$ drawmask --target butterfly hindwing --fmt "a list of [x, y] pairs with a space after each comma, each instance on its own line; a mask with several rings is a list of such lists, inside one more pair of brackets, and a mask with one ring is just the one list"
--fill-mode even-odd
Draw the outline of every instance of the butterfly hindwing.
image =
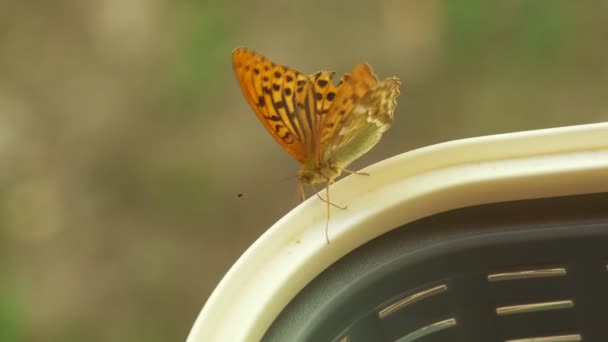
[[398, 78], [388, 78], [380, 83], [368, 64], [360, 64], [355, 67], [351, 75], [344, 75], [334, 102], [325, 119], [321, 133], [321, 159], [326, 163], [336, 162], [345, 167], [352, 162], [370, 150], [380, 139], [383, 133], [392, 125], [394, 112], [400, 84]]

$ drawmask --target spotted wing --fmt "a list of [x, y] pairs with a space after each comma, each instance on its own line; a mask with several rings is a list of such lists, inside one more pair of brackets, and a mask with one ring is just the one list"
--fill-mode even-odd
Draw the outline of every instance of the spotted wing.
[[277, 142], [298, 161], [304, 163], [316, 149], [315, 144], [320, 140], [315, 135], [316, 124], [314, 85], [309, 77], [285, 66], [279, 65], [252, 51], [242, 48], [238, 48], [233, 51], [233, 66], [242, 91], [246, 99], [254, 110], [258, 118]]
[[331, 105], [326, 115], [320, 123], [320, 140], [317, 158], [323, 163], [336, 163], [344, 167], [370, 150], [380, 139], [382, 135], [392, 124], [400, 83], [397, 78], [389, 78], [379, 82], [369, 65], [365, 63], [356, 66], [351, 73], [343, 76]]
[[[310, 82], [313, 84], [314, 90], [315, 107], [316, 119], [315, 132], [321, 132], [323, 129], [322, 123], [326, 118], [335, 99], [337, 93], [339, 89], [339, 85], [334, 86], [332, 80], [335, 73], [330, 71], [321, 71], [309, 76]], [[317, 133], [317, 142], [314, 147], [320, 147], [321, 136]]]

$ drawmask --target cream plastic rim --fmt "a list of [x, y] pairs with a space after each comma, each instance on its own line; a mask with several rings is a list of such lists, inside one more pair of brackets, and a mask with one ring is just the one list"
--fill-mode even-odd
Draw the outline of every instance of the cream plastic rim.
[[229, 270], [207, 301], [187, 338], [187, 342], [236, 341], [259, 341], [281, 310], [316, 276], [340, 258], [366, 242], [393, 229], [415, 220], [444, 211], [481, 204], [516, 200], [602, 192], [608, 192], [608, 123], [592, 124], [488, 136], [452, 141], [414, 150], [385, 160], [364, 169], [370, 176], [348, 176], [333, 185], [330, 190], [332, 203], [349, 206], [346, 211], [332, 208], [329, 226], [330, 246], [325, 242], [326, 205], [314, 195], [279, 220], [252, 245]]

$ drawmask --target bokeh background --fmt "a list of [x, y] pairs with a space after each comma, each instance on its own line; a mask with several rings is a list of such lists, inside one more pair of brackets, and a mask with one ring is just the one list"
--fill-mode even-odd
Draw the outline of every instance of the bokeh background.
[[[352, 166], [356, 169], [415, 148], [458, 138], [603, 121], [608, 119], [608, 2], [559, 0], [501, 1], [468, 0], [372, 1], [232, 1], [161, 0], [23, 1], [0, 2], [0, 341], [183, 341], [210, 292], [239, 255], [267, 228], [299, 202], [295, 178], [299, 165], [270, 138], [242, 97], [231, 68], [231, 50], [243, 45], [308, 74], [325, 68], [342, 74], [361, 61], [369, 61], [381, 77], [396, 75], [404, 82], [394, 125], [375, 149]], [[249, 195], [237, 200], [240, 191]]]

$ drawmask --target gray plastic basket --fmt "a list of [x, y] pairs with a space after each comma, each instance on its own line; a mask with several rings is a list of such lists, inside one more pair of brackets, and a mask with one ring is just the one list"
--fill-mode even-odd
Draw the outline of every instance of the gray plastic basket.
[[608, 193], [591, 195], [511, 202], [477, 206], [443, 213], [407, 224], [356, 249], [321, 274], [297, 295], [278, 317], [264, 337], [264, 341], [396, 341], [404, 342], [459, 341], [561, 341], [608, 341]]

